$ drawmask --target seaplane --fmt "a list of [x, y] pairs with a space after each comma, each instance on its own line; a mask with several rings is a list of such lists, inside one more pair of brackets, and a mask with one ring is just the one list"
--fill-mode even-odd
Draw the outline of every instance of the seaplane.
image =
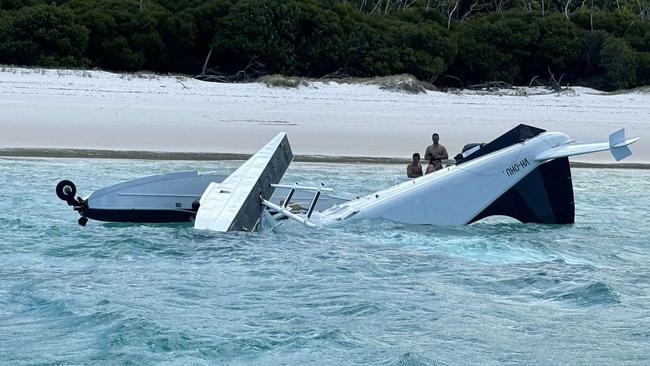
[[552, 132], [521, 124], [490, 142], [468, 144], [456, 158], [456, 163], [434, 173], [401, 182], [377, 192], [353, 199], [338, 198], [323, 184], [315, 187], [280, 183], [294, 157], [286, 133], [279, 133], [230, 175], [204, 174], [197, 172], [181, 172], [150, 176], [120, 183], [97, 190], [84, 198], [76, 196], [76, 185], [67, 179], [56, 185], [56, 194], [82, 216], [78, 221], [83, 227], [90, 218], [99, 221], [148, 223], [191, 222], [195, 229], [217, 232], [274, 230], [287, 220], [292, 220], [310, 228], [338, 225], [358, 219], [384, 219], [407, 224], [430, 225], [468, 225], [490, 216], [508, 216], [523, 223], [570, 224], [575, 223], [575, 206], [569, 157], [609, 150], [615, 160], [619, 161], [631, 155], [630, 145], [639, 138], [626, 138], [624, 128], [611, 133], [605, 142], [577, 142], [562, 132]]

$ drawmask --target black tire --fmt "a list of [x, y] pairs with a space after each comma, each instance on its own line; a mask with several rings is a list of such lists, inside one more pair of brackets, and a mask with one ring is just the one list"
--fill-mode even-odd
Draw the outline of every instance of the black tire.
[[198, 210], [200, 206], [200, 203], [198, 198], [197, 200], [193, 201], [191, 207], [193, 211], [198, 211]]
[[57, 184], [56, 189], [56, 193], [59, 198], [64, 201], [68, 201], [73, 200], [76, 194], [76, 187], [74, 183], [68, 180], [62, 180]]

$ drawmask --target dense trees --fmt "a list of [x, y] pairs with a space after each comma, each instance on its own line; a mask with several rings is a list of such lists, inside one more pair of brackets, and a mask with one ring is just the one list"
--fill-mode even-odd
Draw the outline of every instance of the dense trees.
[[55, 6], [40, 4], [32, 7], [24, 7], [8, 16], [0, 17], [0, 59], [3, 63], [20, 64], [30, 64], [58, 66], [86, 66], [90, 62], [85, 56], [90, 31], [83, 26], [69, 9], [65, 9]]
[[326, 75], [376, 76], [405, 73], [442, 85], [460, 86], [493, 81], [520, 84], [549, 79], [550, 75], [564, 83], [582, 84], [610, 90], [650, 84], [650, 0], [585, 0], [578, 2], [565, 0], [200, 0], [0, 0], [0, 63], [26, 65], [66, 67], [94, 67], [112, 70], [134, 71], [143, 69], [161, 72], [202, 73], [204, 63], [211, 74], [255, 76], [272, 73], [319, 77]]

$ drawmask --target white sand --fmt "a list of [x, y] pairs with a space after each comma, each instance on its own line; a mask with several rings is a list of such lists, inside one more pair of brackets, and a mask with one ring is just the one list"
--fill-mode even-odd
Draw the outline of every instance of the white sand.
[[[468, 142], [487, 142], [522, 122], [549, 130], [566, 132], [576, 140], [589, 141], [606, 139], [611, 131], [625, 126], [628, 136], [639, 136], [643, 139], [631, 147], [635, 154], [624, 162], [650, 163], [650, 95], [639, 92], [611, 95], [584, 88], [576, 88], [576, 95], [501, 96], [461, 95], [432, 92], [417, 95], [379, 90], [376, 86], [315, 83], [311, 86], [293, 89], [269, 88], [261, 84], [218, 84], [177, 77], [120, 75], [106, 72], [0, 68], [0, 148], [87, 148], [91, 149], [253, 153], [278, 131], [288, 132], [294, 153], [348, 156], [409, 157], [415, 151], [423, 153], [433, 131], [438, 132], [452, 157]], [[607, 152], [573, 159], [577, 161], [614, 162]]]

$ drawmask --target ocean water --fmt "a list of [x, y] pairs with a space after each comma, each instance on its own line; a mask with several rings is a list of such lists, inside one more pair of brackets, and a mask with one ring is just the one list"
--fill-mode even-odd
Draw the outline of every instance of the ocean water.
[[[573, 169], [577, 224], [564, 226], [526, 225], [498, 218], [464, 227], [409, 226], [386, 221], [366, 221], [313, 231], [288, 222], [277, 232], [209, 235], [195, 231], [188, 225], [132, 225], [91, 222], [85, 227], [77, 226], [77, 214], [55, 196], [54, 187], [61, 178], [75, 181], [80, 195], [116, 182], [149, 174], [186, 170], [231, 172], [238, 162], [178, 162], [75, 159], [0, 159], [0, 364], [126, 365], [303, 365], [509, 365], [650, 365], [650, 171]], [[312, 185], [325, 181], [338, 195], [351, 197], [390, 185], [404, 167], [293, 163], [285, 181]]]

